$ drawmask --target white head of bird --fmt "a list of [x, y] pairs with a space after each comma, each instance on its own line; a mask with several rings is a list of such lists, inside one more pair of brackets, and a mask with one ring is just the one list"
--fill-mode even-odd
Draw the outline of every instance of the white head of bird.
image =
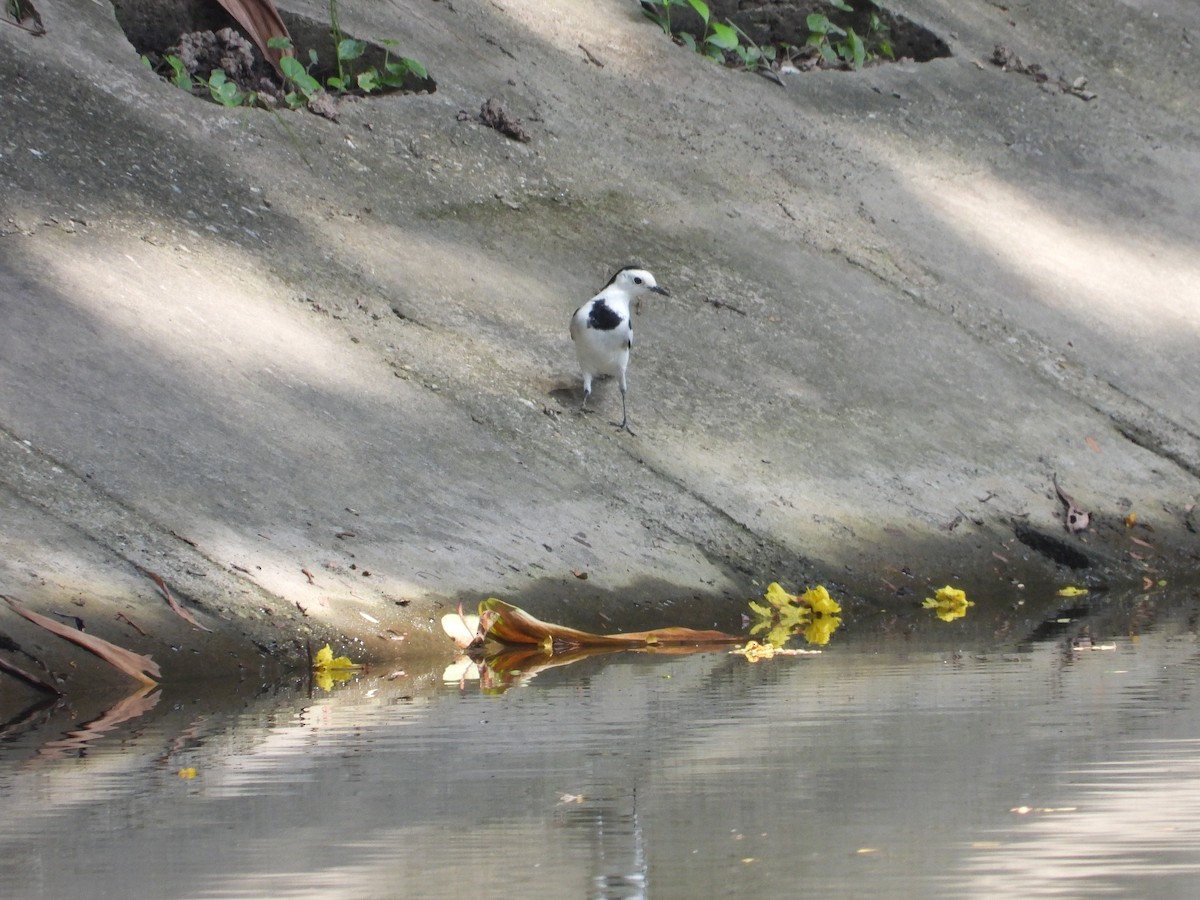
[[630, 432], [626, 407], [627, 381], [626, 373], [633, 337], [630, 304], [646, 293], [668, 295], [668, 291], [658, 285], [652, 273], [640, 268], [626, 267], [619, 270], [601, 291], [577, 309], [571, 317], [570, 331], [583, 377], [584, 394], [580, 412], [585, 411], [594, 377], [617, 376], [621, 394], [623, 418], [617, 427]]

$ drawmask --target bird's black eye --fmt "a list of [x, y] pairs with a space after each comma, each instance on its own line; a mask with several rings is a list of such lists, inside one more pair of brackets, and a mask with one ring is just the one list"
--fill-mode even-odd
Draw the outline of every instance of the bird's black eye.
[[643, 278], [639, 276], [638, 276], [633, 279], [633, 280], [635, 284], [639, 285], [643, 284]]

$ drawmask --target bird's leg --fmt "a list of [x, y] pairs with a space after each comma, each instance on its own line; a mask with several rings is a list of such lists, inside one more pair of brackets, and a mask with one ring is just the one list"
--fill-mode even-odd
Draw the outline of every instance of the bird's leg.
[[636, 436], [628, 424], [628, 420], [626, 402], [626, 384], [624, 374], [622, 374], [620, 387], [623, 417], [621, 423], [612, 423], [619, 429], [627, 432], [632, 436]]
[[591, 392], [591, 375], [584, 375], [584, 391], [582, 403], [579, 409], [579, 413], [591, 412], [587, 409], [586, 404]]

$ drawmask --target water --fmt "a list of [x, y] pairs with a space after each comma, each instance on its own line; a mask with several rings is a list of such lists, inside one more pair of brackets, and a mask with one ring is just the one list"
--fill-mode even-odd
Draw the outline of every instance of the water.
[[32, 711], [0, 728], [0, 892], [7, 898], [143, 897], [482, 898], [1191, 896], [1200, 870], [1200, 665], [1192, 600], [1181, 600], [1137, 621], [1110, 621], [1091, 649], [1072, 650], [1072, 634], [957, 653], [945, 646], [951, 625], [934, 641], [895, 636], [838, 635], [824, 654], [751, 663], [723, 652], [673, 656], [619, 654], [546, 670], [503, 693], [489, 695], [474, 681], [443, 683], [443, 672], [375, 672], [326, 692], [299, 687], [169, 688], [130, 698], [87, 698], [70, 710]]

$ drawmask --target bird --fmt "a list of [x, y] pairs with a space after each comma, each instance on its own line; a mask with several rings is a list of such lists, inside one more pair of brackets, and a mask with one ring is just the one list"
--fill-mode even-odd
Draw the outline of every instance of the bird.
[[669, 296], [669, 292], [658, 285], [653, 274], [643, 269], [630, 266], [618, 270], [601, 291], [574, 311], [570, 321], [570, 331], [583, 377], [584, 392], [580, 412], [586, 412], [593, 377], [614, 376], [618, 377], [622, 401], [622, 421], [613, 425], [633, 435], [628, 423], [626, 398], [627, 392], [626, 372], [633, 338], [630, 306], [633, 301], [648, 293]]

